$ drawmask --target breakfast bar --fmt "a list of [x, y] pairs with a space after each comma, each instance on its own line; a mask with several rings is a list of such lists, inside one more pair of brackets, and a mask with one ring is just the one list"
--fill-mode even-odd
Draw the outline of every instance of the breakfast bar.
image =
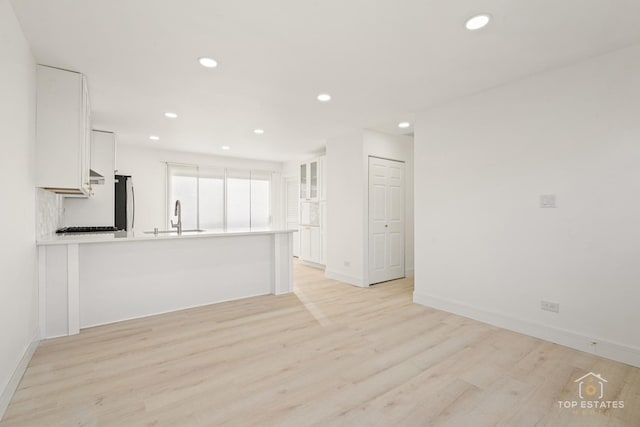
[[171, 233], [157, 234], [122, 232], [67, 236], [52, 236], [38, 240], [40, 309], [40, 328], [45, 338], [74, 335], [84, 328], [226, 301], [267, 294], [281, 295], [293, 291], [292, 236], [293, 230], [263, 230], [259, 231]]

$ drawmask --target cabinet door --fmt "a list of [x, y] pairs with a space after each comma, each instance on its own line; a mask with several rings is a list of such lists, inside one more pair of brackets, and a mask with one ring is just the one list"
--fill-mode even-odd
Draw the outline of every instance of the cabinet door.
[[36, 186], [68, 196], [86, 197], [88, 193], [89, 169], [89, 149], [85, 145], [89, 142], [85, 140], [90, 120], [89, 114], [88, 93], [81, 74], [41, 65], [37, 65], [36, 133]]
[[321, 227], [313, 226], [304, 226], [300, 228], [300, 246], [301, 244], [300, 253], [301, 253], [300, 258], [305, 261], [308, 261], [319, 264], [324, 264], [322, 231]]
[[311, 260], [312, 255], [311, 246], [311, 228], [313, 228], [309, 226], [300, 227], [300, 255], [301, 259], [306, 260]]
[[309, 197], [314, 200], [318, 199], [318, 161], [314, 161], [309, 164]]
[[300, 165], [300, 199], [305, 200], [308, 198], [308, 194], [307, 189], [308, 191], [307, 176], [307, 164], [304, 164]]
[[321, 232], [320, 227], [311, 227], [310, 234], [310, 260], [313, 262], [320, 263], [322, 262], [321, 255]]

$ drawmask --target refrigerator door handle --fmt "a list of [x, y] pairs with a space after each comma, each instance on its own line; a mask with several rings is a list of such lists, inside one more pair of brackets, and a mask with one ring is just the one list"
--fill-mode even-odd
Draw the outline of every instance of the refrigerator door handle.
[[135, 191], [133, 185], [133, 183], [131, 187], [132, 199], [132, 223], [131, 228], [133, 231], [135, 224], [136, 209], [135, 196]]

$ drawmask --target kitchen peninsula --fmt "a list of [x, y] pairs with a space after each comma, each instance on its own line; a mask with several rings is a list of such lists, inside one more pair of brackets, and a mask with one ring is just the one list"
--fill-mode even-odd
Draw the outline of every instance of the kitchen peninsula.
[[267, 294], [279, 295], [293, 291], [292, 253], [292, 230], [263, 230], [230, 232], [196, 232], [151, 234], [147, 233], [120, 232], [65, 236], [51, 236], [38, 240], [39, 256], [40, 327], [45, 338], [77, 334], [83, 328], [226, 301]]

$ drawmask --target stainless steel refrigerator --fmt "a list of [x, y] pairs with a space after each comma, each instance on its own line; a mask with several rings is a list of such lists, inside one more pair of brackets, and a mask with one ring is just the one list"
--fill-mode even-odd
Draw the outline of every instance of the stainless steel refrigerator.
[[115, 175], [115, 227], [119, 230], [133, 231], [135, 224], [135, 192], [131, 176], [123, 175]]

